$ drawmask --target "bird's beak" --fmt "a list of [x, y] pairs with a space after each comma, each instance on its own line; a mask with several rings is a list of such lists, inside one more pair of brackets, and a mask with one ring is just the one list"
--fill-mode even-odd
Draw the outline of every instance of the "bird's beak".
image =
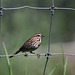
[[42, 39], [44, 36], [45, 35], [42, 35]]

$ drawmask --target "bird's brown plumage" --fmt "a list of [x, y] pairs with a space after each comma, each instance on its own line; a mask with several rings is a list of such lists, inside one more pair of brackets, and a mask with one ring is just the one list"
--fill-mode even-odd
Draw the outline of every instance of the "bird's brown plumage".
[[[26, 41], [19, 50], [14, 53], [17, 54], [20, 52], [30, 52], [33, 53], [31, 52], [35, 50], [40, 46], [41, 42], [41, 38], [44, 37], [42, 34], [38, 33], [39, 34], [36, 34]], [[10, 56], [9, 58], [13, 57], [14, 56]]]

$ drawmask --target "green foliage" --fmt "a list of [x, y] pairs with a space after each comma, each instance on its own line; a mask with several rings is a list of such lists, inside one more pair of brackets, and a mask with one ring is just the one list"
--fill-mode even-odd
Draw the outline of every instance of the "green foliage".
[[49, 74], [49, 75], [53, 75], [53, 74], [56, 69], [56, 66]]
[[63, 75], [66, 75], [67, 65], [68, 61], [68, 57], [66, 57], [65, 64], [64, 63], [64, 68]]
[[66, 75], [67, 65], [68, 61], [68, 57], [67, 56], [65, 61], [64, 54], [64, 50], [62, 46], [61, 47], [62, 51], [63, 55], [62, 54], [63, 66], [63, 75]]
[[[9, 75], [13, 75], [12, 72], [11, 64], [10, 63], [9, 58], [10, 57], [6, 56], [7, 61], [9, 70]], [[3, 43], [4, 50], [6, 55], [8, 55], [7, 50], [5, 46], [5, 43], [3, 41], [2, 45]]]
[[[25, 72], [25, 75], [27, 75], [27, 69]], [[27, 67], [26, 66], [26, 68], [27, 68]]]
[[61, 45], [61, 50], [63, 54], [62, 57], [63, 65], [63, 67], [65, 62], [63, 61], [65, 60], [64, 57], [64, 50], [62, 46]]

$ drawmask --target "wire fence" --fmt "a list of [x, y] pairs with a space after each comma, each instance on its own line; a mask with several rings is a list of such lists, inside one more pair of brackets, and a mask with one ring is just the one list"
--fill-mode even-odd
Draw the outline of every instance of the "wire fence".
[[[75, 56], [75, 54], [65, 53], [52, 53], [50, 52], [50, 48], [51, 36], [51, 32], [53, 20], [54, 10], [68, 10], [75, 11], [75, 9], [73, 8], [67, 8], [55, 7], [54, 4], [54, 0], [52, 0], [52, 6], [50, 7], [36, 7], [28, 6], [24, 6], [13, 8], [3, 8], [2, 4], [2, 0], [1, 0], [0, 13], [0, 27], [1, 29], [1, 18], [3, 14], [3, 11], [16, 10], [18, 10], [26, 8], [37, 10], [50, 10], [51, 14], [50, 26], [49, 31], [49, 39], [48, 43], [49, 41], [48, 46], [48, 52], [43, 54], [40, 54], [40, 56], [46, 56], [47, 57], [44, 69], [43, 74], [44, 75], [45, 75], [45, 73], [48, 61], [50, 56], [59, 55], [64, 55], [71, 56]], [[25, 53], [19, 53], [21, 54], [11, 55], [13, 54], [7, 55], [0, 55], [0, 59], [1, 58], [8, 56], [14, 56], [25, 55]], [[37, 56], [34, 54], [28, 54], [28, 56]], [[0, 31], [1, 31], [2, 30], [0, 30]]]
[[[71, 56], [75, 56], [75, 54], [65, 53], [50, 53], [51, 56], [58, 55], [64, 55]], [[21, 54], [12, 55], [14, 54], [6, 55], [0, 55], [0, 59], [1, 58], [8, 56], [8, 57], [11, 56], [16, 56], [25, 55], [25, 53], [19, 53]], [[43, 54], [40, 54], [40, 56], [47, 56], [47, 53]], [[28, 56], [36, 56], [38, 55], [32, 54], [28, 54]]]

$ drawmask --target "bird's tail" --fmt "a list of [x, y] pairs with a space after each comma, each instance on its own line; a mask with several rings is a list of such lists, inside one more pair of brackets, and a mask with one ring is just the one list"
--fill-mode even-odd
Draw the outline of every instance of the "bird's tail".
[[15, 57], [13, 56], [17, 54], [21, 51], [20, 50], [16, 51], [13, 55], [9, 56], [9, 58]]

